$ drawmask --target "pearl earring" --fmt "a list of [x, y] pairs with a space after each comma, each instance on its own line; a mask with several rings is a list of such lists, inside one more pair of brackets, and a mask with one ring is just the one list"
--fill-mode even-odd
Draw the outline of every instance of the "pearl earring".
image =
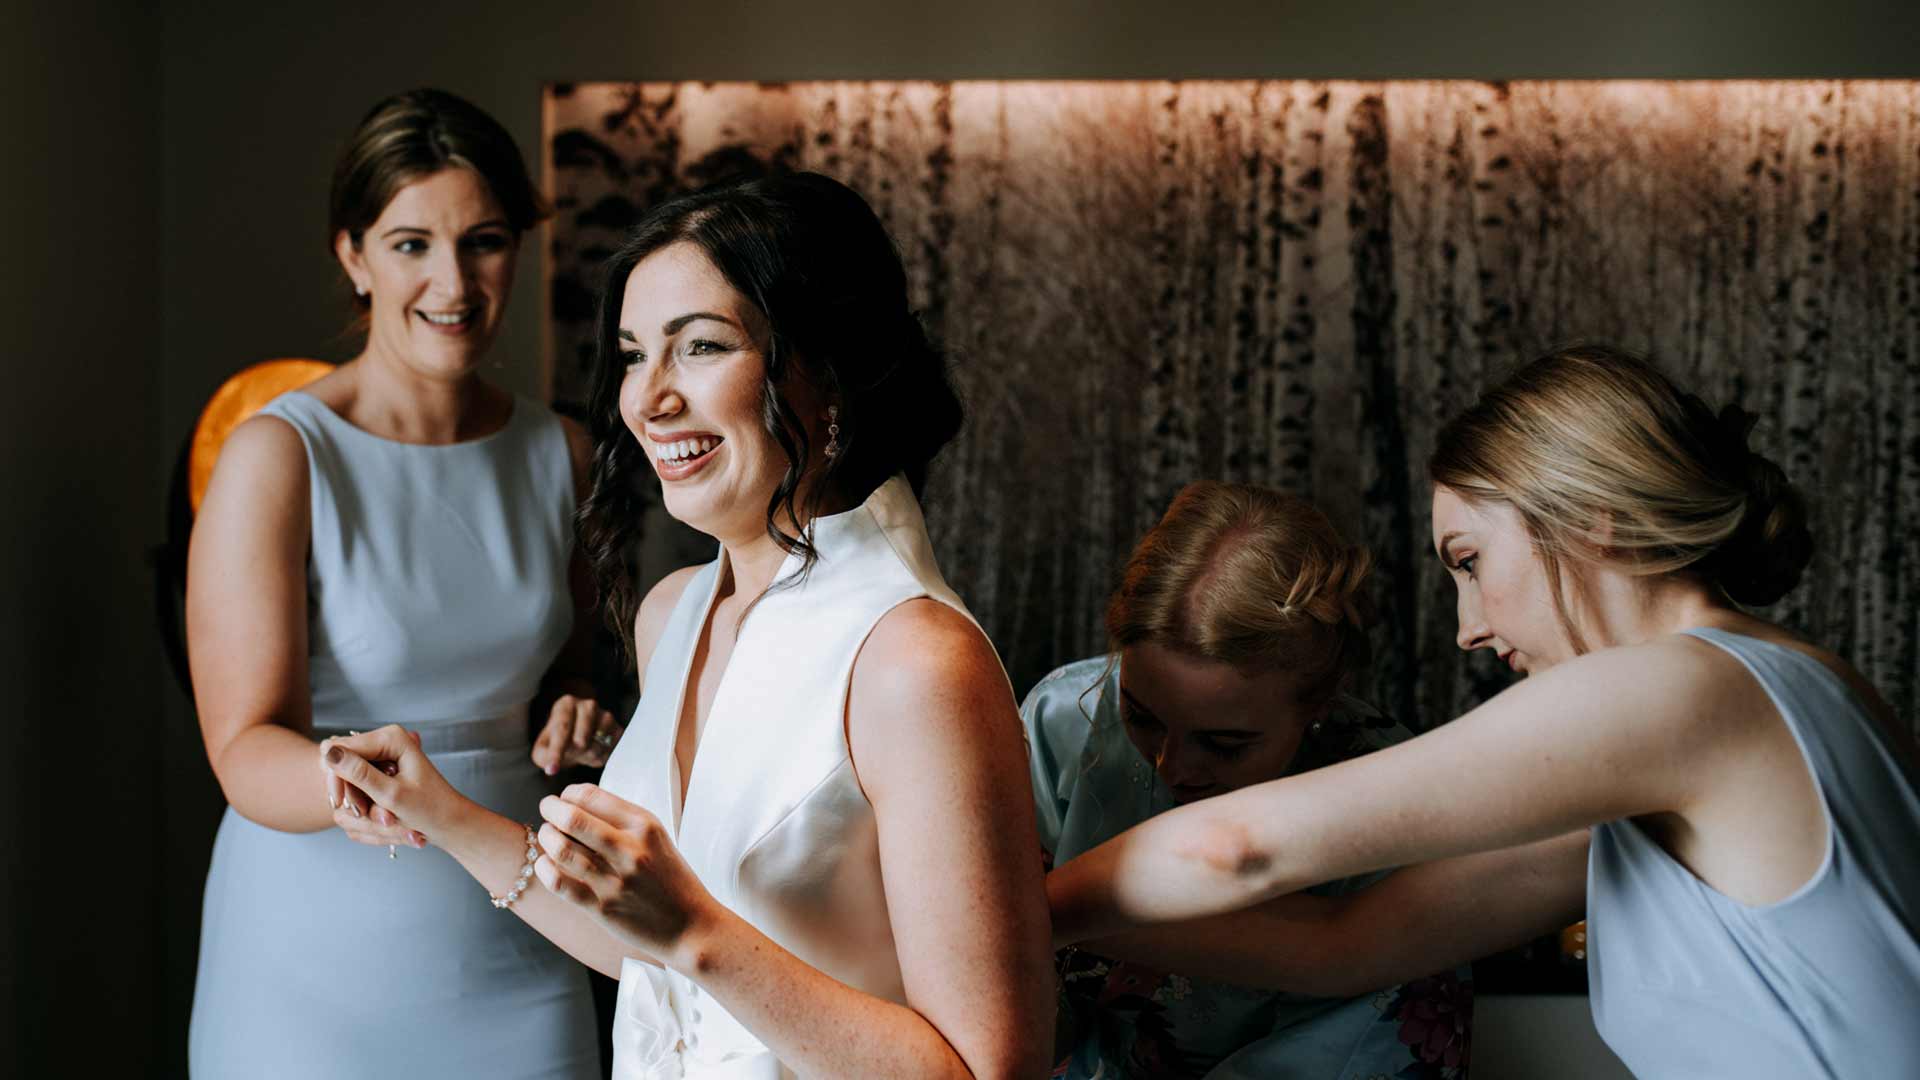
[[356, 284], [355, 287], [355, 295], [360, 298], [366, 298], [370, 291], [364, 286]]
[[834, 459], [842, 449], [838, 442], [839, 426], [837, 422], [838, 408], [836, 404], [828, 408], [829, 422], [828, 430], [829, 436], [829, 441], [825, 448], [825, 454], [828, 459]]

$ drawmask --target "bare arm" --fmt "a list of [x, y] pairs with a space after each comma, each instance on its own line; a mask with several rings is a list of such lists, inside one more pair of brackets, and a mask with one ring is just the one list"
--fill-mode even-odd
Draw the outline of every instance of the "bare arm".
[[1205, 971], [1210, 978], [1245, 986], [1335, 997], [1354, 996], [1454, 967], [1554, 931], [1580, 919], [1584, 910], [1588, 835], [1583, 831], [1523, 846], [1463, 856], [1399, 870], [1370, 887], [1336, 898], [1296, 892], [1237, 912], [1139, 929], [1084, 943], [1089, 952], [1166, 971]]
[[608, 922], [668, 966], [695, 980], [792, 1070], [803, 1075], [950, 1078], [1044, 1076], [1054, 1008], [1039, 854], [1036, 850], [1019, 725], [1010, 692], [990, 646], [966, 618], [927, 599], [902, 605], [883, 619], [856, 661], [848, 705], [849, 736], [855, 764], [876, 815], [888, 910], [909, 1004], [904, 1006], [858, 991], [802, 961], [706, 893], [653, 814], [587, 784], [542, 805], [553, 830], [543, 832], [542, 883]]
[[1663, 811], [1686, 813], [1711, 781], [1718, 762], [1742, 751], [1748, 735], [1730, 724], [1697, 653], [1684, 643], [1662, 642], [1595, 653], [1527, 679], [1469, 714], [1425, 735], [1358, 759], [1170, 811], [1088, 852], [1051, 875], [1048, 883], [1057, 934], [1068, 940], [1103, 935], [1140, 922], [1190, 918], [1234, 910], [1328, 879], [1535, 842], [1604, 821]]
[[275, 417], [256, 417], [235, 428], [223, 449], [192, 532], [187, 580], [186, 625], [196, 705], [208, 757], [226, 798], [238, 813], [263, 826], [289, 832], [316, 832], [335, 825], [311, 739], [311, 703], [308, 679], [306, 563], [309, 540], [309, 478], [305, 449], [293, 428]]

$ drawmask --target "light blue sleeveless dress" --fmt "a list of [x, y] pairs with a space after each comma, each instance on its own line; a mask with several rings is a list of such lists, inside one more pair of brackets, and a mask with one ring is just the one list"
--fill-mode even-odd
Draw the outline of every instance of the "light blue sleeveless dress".
[[1920, 783], [1880, 726], [1833, 671], [1803, 652], [1713, 628], [1688, 631], [1738, 658], [1761, 684], [1802, 749], [1828, 819], [1828, 853], [1812, 879], [1785, 900], [1757, 907], [1733, 901], [1698, 879], [1629, 819], [1593, 827], [1588, 892], [1589, 977], [1593, 1014], [1601, 1036], [1638, 1077], [1816, 1080], [1920, 1076], [1920, 943]]
[[[1054, 1076], [1066, 1080], [1256, 1080], [1465, 1080], [1469, 1073], [1473, 988], [1469, 967], [1351, 998], [1327, 998], [1237, 986], [1205, 978], [1203, 973], [1170, 973], [1070, 949], [1062, 955]], [[1120, 714], [1119, 667], [1100, 656], [1062, 666], [1035, 686], [1022, 705], [1041, 842], [1057, 866], [1175, 805], [1171, 793], [1127, 737]], [[1295, 762], [1295, 771], [1354, 757], [1411, 737], [1411, 732], [1354, 699], [1345, 699]], [[1382, 876], [1368, 875], [1316, 887], [1310, 892], [1340, 896]]]
[[[310, 395], [295, 391], [261, 410], [290, 424], [306, 444], [310, 481], [309, 662], [315, 738], [397, 722], [419, 733], [423, 749], [454, 787], [501, 814], [531, 822], [549, 783], [529, 760], [527, 705], [571, 630], [572, 613], [566, 575], [572, 543], [573, 482], [564, 431], [547, 408], [521, 397], [504, 429], [483, 439], [439, 447], [395, 443], [352, 426]], [[228, 809], [220, 827], [207, 880], [189, 1048], [190, 1070], [197, 1078], [337, 1078], [598, 1077], [598, 1041], [585, 969], [511, 915], [492, 908], [486, 891], [439, 849], [388, 851], [354, 843], [337, 830], [292, 835], [263, 827]]]

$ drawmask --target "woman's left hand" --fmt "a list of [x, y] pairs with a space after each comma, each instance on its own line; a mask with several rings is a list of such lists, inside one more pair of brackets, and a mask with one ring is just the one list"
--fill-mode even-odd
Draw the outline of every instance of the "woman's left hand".
[[542, 800], [539, 842], [544, 853], [535, 861], [535, 874], [550, 892], [590, 913], [614, 935], [670, 968], [686, 970], [693, 959], [695, 932], [725, 914], [679, 853], [663, 824], [653, 814], [592, 784], [576, 784]]
[[567, 694], [556, 700], [551, 708], [547, 722], [532, 747], [531, 756], [534, 764], [551, 777], [561, 769], [581, 765], [598, 768], [604, 766], [624, 729], [615, 717], [592, 698]]

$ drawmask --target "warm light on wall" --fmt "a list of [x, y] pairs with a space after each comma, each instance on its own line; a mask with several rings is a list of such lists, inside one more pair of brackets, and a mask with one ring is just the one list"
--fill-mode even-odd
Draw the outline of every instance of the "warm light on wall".
[[1309, 492], [1374, 545], [1401, 616], [1381, 651], [1386, 703], [1397, 716], [1448, 716], [1504, 680], [1455, 656], [1450, 594], [1424, 536], [1424, 459], [1440, 420], [1467, 404], [1490, 376], [1552, 342], [1595, 337], [1653, 353], [1714, 401], [1737, 401], [1763, 417], [1755, 439], [1814, 495], [1825, 550], [1806, 584], [1772, 612], [1852, 657], [1908, 717], [1920, 702], [1920, 649], [1907, 613], [1920, 608], [1920, 476], [1905, 448], [1920, 439], [1920, 82], [1204, 82], [590, 83], [548, 89], [545, 182], [559, 208], [550, 237], [550, 369], [557, 398], [577, 401], [589, 366], [592, 272], [645, 205], [743, 166], [784, 165], [839, 176], [871, 200], [902, 251], [922, 318], [951, 347], [972, 420], [932, 493], [972, 514], [964, 544], [934, 515], [943, 563], [993, 632], [1020, 684], [1070, 652], [1099, 650], [1098, 606], [1112, 568], [1181, 481], [1206, 475]]

